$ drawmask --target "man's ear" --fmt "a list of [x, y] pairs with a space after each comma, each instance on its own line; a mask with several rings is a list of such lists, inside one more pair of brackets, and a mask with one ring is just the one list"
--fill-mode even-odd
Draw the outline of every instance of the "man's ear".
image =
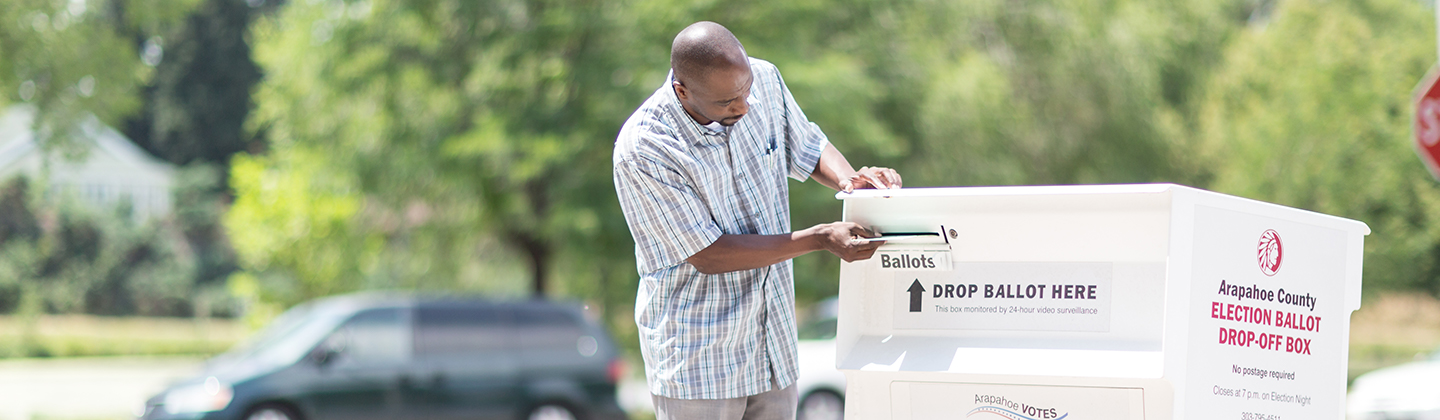
[[672, 86], [678, 98], [682, 100], [688, 100], [688, 90], [681, 82], [677, 80], [672, 82]]

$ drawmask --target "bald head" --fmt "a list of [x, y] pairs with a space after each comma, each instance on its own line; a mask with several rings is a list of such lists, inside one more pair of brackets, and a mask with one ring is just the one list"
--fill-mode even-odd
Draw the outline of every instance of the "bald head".
[[682, 30], [676, 37], [672, 45], [671, 63], [674, 74], [673, 88], [677, 98], [688, 114], [698, 123], [704, 125], [717, 122], [725, 126], [735, 125], [748, 111], [747, 101], [753, 78], [745, 51], [733, 34], [722, 26], [713, 22], [698, 22]]
[[702, 21], [690, 25], [678, 34], [672, 44], [671, 63], [676, 79], [683, 83], [688, 83], [706, 78], [711, 71], [739, 67], [748, 68], [747, 56], [740, 42], [728, 29], [714, 22]]

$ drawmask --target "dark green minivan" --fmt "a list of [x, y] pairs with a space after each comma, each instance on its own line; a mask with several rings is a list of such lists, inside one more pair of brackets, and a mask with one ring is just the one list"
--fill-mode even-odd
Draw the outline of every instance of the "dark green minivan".
[[622, 370], [616, 347], [601, 327], [585, 318], [577, 307], [545, 301], [498, 302], [450, 298], [427, 298], [399, 294], [369, 293], [326, 298], [294, 307], [247, 342], [207, 362], [202, 374], [177, 384], [147, 401], [143, 419], [309, 420], [451, 420], [514, 419], [519, 420], [626, 419], [616, 400], [616, 385]]

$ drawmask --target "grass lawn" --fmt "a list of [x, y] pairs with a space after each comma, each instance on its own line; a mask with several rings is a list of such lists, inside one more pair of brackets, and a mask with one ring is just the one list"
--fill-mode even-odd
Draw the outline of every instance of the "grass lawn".
[[69, 357], [135, 355], [211, 355], [224, 351], [249, 334], [250, 330], [239, 321], [222, 319], [158, 318], [132, 317], [106, 317], [82, 315], [48, 315], [35, 318], [32, 325], [22, 318], [13, 316], [0, 316], [0, 357]]

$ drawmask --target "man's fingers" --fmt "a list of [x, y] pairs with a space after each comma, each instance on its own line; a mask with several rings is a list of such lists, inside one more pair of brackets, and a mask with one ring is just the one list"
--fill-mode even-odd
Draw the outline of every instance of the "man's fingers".
[[901, 187], [901, 179], [899, 175], [895, 170], [888, 168], [872, 168], [876, 171], [876, 176], [885, 186], [881, 188], [897, 188]]
[[[875, 241], [863, 242], [856, 240], [851, 242], [851, 249], [873, 248], [877, 248], [885, 243], [885, 241]], [[870, 236], [860, 236], [860, 238], [872, 238], [879, 235], [872, 235]]]
[[850, 252], [846, 253], [846, 260], [851, 262], [870, 259], [877, 252], [878, 248], [883, 243], [877, 242], [872, 242], [870, 243], [856, 246]]
[[883, 180], [883, 173], [878, 170], [882, 168], [870, 167], [864, 167], [859, 173], [871, 184], [873, 188], [880, 189], [888, 189], [890, 185]]
[[879, 189], [888, 189], [890, 188], [889, 184], [883, 182], [879, 176], [875, 175], [867, 175], [866, 178], [871, 184], [874, 188]]
[[886, 189], [886, 185], [873, 175], [861, 172], [858, 172], [852, 176], [852, 186], [857, 182], [864, 182], [869, 188], [876, 189]]
[[890, 168], [872, 167], [865, 167], [850, 176], [850, 184], [846, 186], [846, 192], [851, 192], [857, 188], [865, 188], [866, 186], [856, 185], [860, 182], [867, 184], [869, 188], [880, 189], [885, 189], [900, 188], [903, 182], [898, 172]]
[[879, 173], [886, 183], [888, 188], [899, 188], [901, 185], [901, 181], [899, 175], [895, 170], [888, 168], [882, 168]]
[[879, 236], [878, 232], [876, 232], [872, 229], [865, 227], [861, 225], [852, 223], [849, 229], [851, 235], [855, 236], [866, 237], [866, 238]]
[[864, 175], [872, 186], [877, 189], [884, 189], [888, 187], [888, 183], [884, 180], [883, 168], [875, 167], [866, 167], [859, 172]]
[[860, 172], [855, 172], [857, 173], [851, 175], [849, 179], [849, 189], [853, 191], [854, 189], [867, 188], [862, 184], [867, 184], [871, 181]]

